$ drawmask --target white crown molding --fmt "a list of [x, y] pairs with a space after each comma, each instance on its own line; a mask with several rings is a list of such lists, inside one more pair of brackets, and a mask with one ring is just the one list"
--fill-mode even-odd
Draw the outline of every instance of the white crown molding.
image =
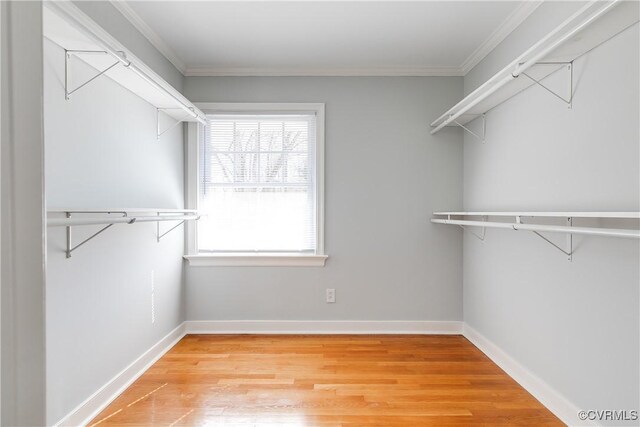
[[473, 69], [479, 63], [490, 53], [519, 26], [545, 1], [543, 0], [526, 0], [521, 3], [476, 49], [472, 52], [470, 56], [465, 59], [459, 68], [463, 76]]
[[184, 75], [187, 68], [185, 64], [175, 52], [131, 7], [125, 0], [110, 0], [111, 4], [150, 42], [154, 47]]
[[205, 65], [192, 67], [186, 65], [176, 53], [129, 5], [126, 0], [110, 0], [116, 9], [159, 51], [185, 76], [306, 76], [414, 76], [418, 77], [435, 76], [464, 76], [480, 62], [545, 1], [543, 0], [525, 0], [482, 42], [460, 66], [410, 67], [387, 67], [337, 68], [333, 67], [321, 68], [231, 68], [209, 66]]
[[377, 68], [275, 68], [225, 68], [204, 66], [202, 67], [193, 67], [187, 68], [184, 74], [186, 76], [292, 76], [462, 76], [462, 70], [458, 67], [399, 67]]

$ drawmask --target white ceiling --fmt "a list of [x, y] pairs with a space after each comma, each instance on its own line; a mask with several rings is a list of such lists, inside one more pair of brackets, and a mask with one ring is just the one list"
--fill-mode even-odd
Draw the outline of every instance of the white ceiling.
[[487, 54], [534, 10], [541, 2], [511, 1], [359, 1], [353, 2], [315, 1], [129, 1], [113, 3], [170, 61], [186, 75], [463, 75]]

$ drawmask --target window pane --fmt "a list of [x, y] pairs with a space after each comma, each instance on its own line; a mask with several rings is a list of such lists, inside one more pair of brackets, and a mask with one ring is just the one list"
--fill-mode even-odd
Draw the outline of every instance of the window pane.
[[311, 210], [313, 206], [309, 202], [309, 193], [307, 188], [299, 187], [260, 188], [256, 187], [242, 188], [217, 188], [213, 187], [201, 201], [201, 209], [208, 215], [198, 220], [198, 242], [200, 250], [211, 251], [298, 251], [313, 250], [315, 246], [315, 227], [310, 220], [315, 216]]
[[233, 146], [234, 142], [235, 126], [234, 122], [230, 121], [214, 120], [216, 121], [210, 121], [207, 130], [210, 135], [209, 143], [211, 144], [210, 149], [222, 151], [230, 151], [235, 150]]
[[282, 151], [283, 149], [282, 143], [284, 127], [282, 121], [272, 121], [266, 120], [261, 122], [260, 131], [260, 151]]
[[236, 122], [235, 123], [235, 136], [234, 151], [257, 151], [258, 133], [258, 122], [251, 120], [241, 120]]
[[234, 183], [255, 183], [257, 179], [258, 157], [257, 153], [243, 153], [241, 152], [232, 154], [234, 163]]
[[208, 174], [207, 178], [210, 182], [217, 183], [233, 183], [234, 181], [235, 171], [233, 158], [233, 154], [223, 153], [212, 153], [209, 159], [210, 166], [207, 170]]
[[285, 123], [284, 140], [284, 146], [286, 151], [295, 151], [306, 152], [308, 149], [308, 122], [304, 121], [291, 121]]
[[200, 209], [204, 216], [197, 222], [199, 251], [239, 252], [252, 251], [272, 252], [316, 251], [315, 162], [315, 116], [238, 114], [226, 115], [208, 115], [207, 125], [202, 135], [200, 174]]
[[260, 154], [260, 179], [262, 183], [270, 183], [283, 182], [283, 177], [286, 159], [286, 155], [282, 152], [276, 153]]
[[287, 183], [305, 183], [309, 182], [309, 175], [308, 154], [299, 154], [288, 154], [286, 157], [286, 165], [285, 178]]

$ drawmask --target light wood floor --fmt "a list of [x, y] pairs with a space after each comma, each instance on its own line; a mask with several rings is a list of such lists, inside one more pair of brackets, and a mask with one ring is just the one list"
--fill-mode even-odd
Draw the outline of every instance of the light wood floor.
[[550, 426], [563, 425], [559, 420], [462, 336], [395, 336], [385, 335], [333, 336], [211, 335], [189, 335], [184, 338], [109, 406], [93, 420], [91, 424], [129, 426], [151, 425], [166, 426], [230, 425], [283, 426], [501, 426], [509, 425]]

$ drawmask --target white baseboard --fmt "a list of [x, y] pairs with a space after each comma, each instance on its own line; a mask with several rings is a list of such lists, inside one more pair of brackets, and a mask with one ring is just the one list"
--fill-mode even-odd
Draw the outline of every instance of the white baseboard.
[[458, 321], [185, 321], [158, 342], [58, 422], [54, 426], [84, 426], [105, 408], [181, 339], [188, 333], [205, 334], [246, 334], [250, 333], [263, 334], [462, 334], [463, 324]]
[[70, 413], [57, 423], [54, 426], [84, 426], [89, 422], [105, 408], [128, 387], [137, 379], [154, 363], [177, 343], [181, 339], [185, 336], [185, 324], [182, 323], [124, 369], [103, 386], [90, 396]]
[[218, 320], [214, 321], [185, 321], [187, 333], [204, 334], [248, 334], [252, 333], [259, 334], [462, 334], [463, 324], [459, 321], [275, 321], [257, 320], [251, 321]]
[[579, 420], [577, 415], [580, 409], [564, 396], [509, 355], [487, 338], [465, 323], [464, 328], [463, 335], [511, 377], [517, 382], [563, 422], [570, 426], [598, 426], [592, 422]]
[[172, 331], [62, 419], [54, 426], [72, 426], [85, 425], [107, 406], [174, 345], [187, 334], [423, 334], [432, 334], [447, 335], [462, 334], [510, 376], [566, 424], [573, 426], [598, 426], [592, 422], [578, 420], [577, 415], [579, 408], [565, 397], [510, 356], [490, 340], [463, 322], [457, 321], [267, 321], [263, 320], [249, 321], [217, 320], [213, 321], [186, 321]]

